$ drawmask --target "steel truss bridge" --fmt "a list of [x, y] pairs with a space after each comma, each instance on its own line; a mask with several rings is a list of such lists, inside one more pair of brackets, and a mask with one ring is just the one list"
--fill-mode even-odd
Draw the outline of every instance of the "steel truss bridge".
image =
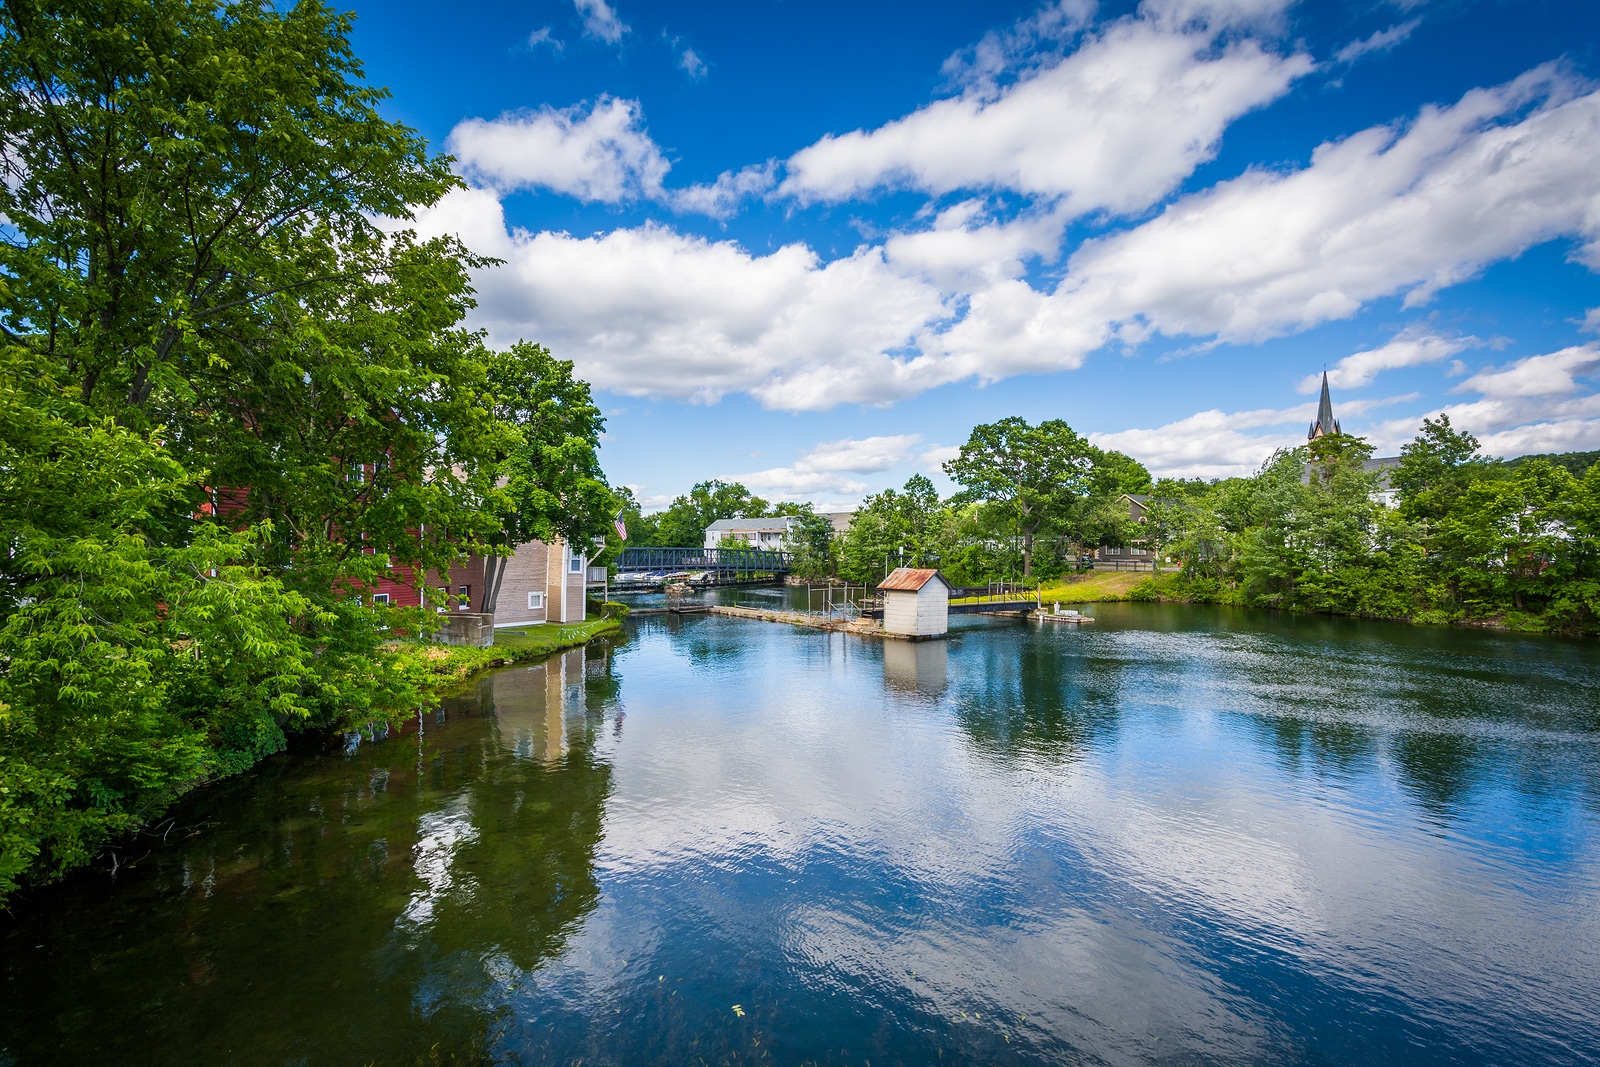
[[748, 579], [761, 575], [785, 576], [791, 569], [790, 554], [781, 551], [747, 548], [628, 547], [623, 550], [615, 563], [619, 576], [624, 574], [658, 576], [683, 572], [712, 575], [719, 581], [732, 581]]

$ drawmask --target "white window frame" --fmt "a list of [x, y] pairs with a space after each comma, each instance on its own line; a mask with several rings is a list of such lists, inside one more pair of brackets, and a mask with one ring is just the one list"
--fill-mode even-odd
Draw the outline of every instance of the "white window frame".
[[388, 606], [390, 603], [390, 593], [377, 593], [372, 595], [372, 601], [375, 606], [379, 605]]
[[541, 610], [545, 608], [545, 594], [542, 592], [528, 592], [528, 610]]
[[569, 551], [568, 574], [582, 574], [584, 567], [584, 561], [581, 555], [574, 552]]

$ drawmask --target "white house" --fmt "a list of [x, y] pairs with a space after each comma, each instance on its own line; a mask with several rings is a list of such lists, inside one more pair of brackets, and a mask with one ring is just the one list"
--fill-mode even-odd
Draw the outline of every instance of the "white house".
[[885, 632], [913, 637], [930, 637], [944, 635], [948, 629], [948, 609], [951, 586], [936, 569], [900, 568], [891, 573], [877, 588], [884, 594], [883, 628]]
[[789, 547], [789, 535], [799, 519], [791, 516], [781, 516], [768, 518], [734, 518], [717, 520], [708, 526], [703, 547], [709, 549], [720, 547], [725, 542], [756, 548], [780, 551], [787, 551]]

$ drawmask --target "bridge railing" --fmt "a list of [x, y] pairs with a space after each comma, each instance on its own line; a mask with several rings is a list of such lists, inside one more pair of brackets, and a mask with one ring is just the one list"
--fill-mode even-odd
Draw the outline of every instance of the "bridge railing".
[[623, 549], [616, 563], [618, 573], [670, 573], [682, 571], [714, 571], [724, 573], [787, 573], [791, 568], [790, 554], [783, 551], [749, 548], [634, 547]]

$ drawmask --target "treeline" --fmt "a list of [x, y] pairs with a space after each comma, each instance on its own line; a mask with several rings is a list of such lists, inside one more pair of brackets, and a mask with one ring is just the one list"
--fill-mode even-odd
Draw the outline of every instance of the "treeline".
[[[1032, 426], [1017, 417], [975, 428], [958, 456], [943, 467], [961, 489], [946, 499], [924, 475], [866, 498], [842, 537], [827, 538], [825, 521], [813, 527], [797, 554], [796, 573], [872, 584], [897, 566], [937, 566], [957, 586], [999, 581], [1049, 581], [1082, 569], [1085, 554], [1099, 547], [1137, 545], [1152, 552], [1168, 569], [1135, 588], [1133, 596], [1440, 623], [1474, 623], [1582, 634], [1600, 630], [1600, 453], [1572, 453], [1497, 460], [1483, 456], [1475, 439], [1441, 418], [1427, 421], [1390, 470], [1367, 469], [1373, 448], [1359, 436], [1333, 435], [1275, 455], [1251, 478], [1152, 481], [1144, 467], [1123, 454], [1097, 449], [1057, 419]], [[662, 513], [642, 519], [654, 532], [703, 530], [712, 518], [779, 513], [740, 487], [706, 482]], [[1125, 495], [1141, 495], [1145, 518], [1135, 522]]]
[[607, 527], [617, 504], [595, 459], [602, 418], [572, 367], [530, 343], [495, 352], [460, 324], [472, 301], [466, 270], [476, 262], [452, 240], [419, 241], [404, 221], [460, 183], [414, 130], [383, 120], [349, 45], [350, 18], [316, 4], [215, 6], [172, 0], [84, 3], [0, 3], [0, 537], [0, 894], [87, 861], [111, 835], [139, 828], [184, 788], [246, 768], [299, 732], [414, 712], [425, 689], [386, 642], [432, 625], [432, 610], [375, 610], [366, 594], [382, 579], [414, 583], [464, 557], [556, 535], [585, 544]]
[[1076, 568], [1082, 550], [1104, 544], [1124, 544], [1137, 535], [1121, 495], [1150, 489], [1149, 471], [1126, 455], [1096, 448], [1058, 419], [1032, 426], [1018, 417], [976, 427], [957, 457], [943, 466], [963, 490], [942, 500], [930, 479], [917, 474], [898, 490], [892, 488], [866, 498], [843, 535], [835, 538], [831, 522], [806, 504], [769, 504], [738, 483], [703, 482], [659, 512], [643, 516], [632, 496], [625, 515], [630, 545], [702, 545], [706, 528], [719, 518], [797, 516], [790, 538], [794, 574], [815, 579], [838, 577], [851, 582], [873, 582], [900, 566], [938, 566], [958, 584], [979, 584], [992, 579], [1026, 580], [1055, 577]]
[[[1476, 440], [1441, 418], [1425, 421], [1420, 435], [1402, 449], [1398, 466], [1384, 473], [1364, 469], [1373, 449], [1361, 438], [1339, 434], [1275, 456], [1253, 477], [1208, 482], [1163, 480], [1153, 487], [1145, 533], [1150, 545], [1179, 564], [1179, 572], [1149, 582], [1138, 595], [1438, 623], [1490, 623], [1520, 629], [1592, 634], [1600, 631], [1600, 469], [1591, 453], [1497, 461], [1482, 456]], [[1385, 473], [1396, 507], [1381, 503]]]

